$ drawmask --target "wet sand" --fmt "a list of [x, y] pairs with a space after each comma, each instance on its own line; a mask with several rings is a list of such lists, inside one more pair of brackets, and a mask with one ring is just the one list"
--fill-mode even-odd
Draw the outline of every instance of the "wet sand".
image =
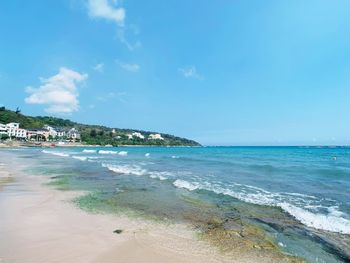
[[[0, 166], [0, 262], [24, 262], [28, 263], [49, 262], [162, 262], [266, 262], [294, 262], [288, 258], [273, 258], [265, 253], [245, 253], [248, 251], [231, 251], [232, 253], [224, 253], [216, 246], [210, 245], [210, 242], [198, 238], [199, 233], [184, 224], [168, 224], [117, 215], [91, 214], [76, 207], [70, 200], [84, 193], [57, 190], [47, 186], [48, 179], [43, 177], [24, 174], [19, 164], [12, 160], [8, 160]], [[120, 234], [113, 232], [117, 229], [122, 230]], [[9, 167], [16, 167], [15, 171]]]
[[[54, 190], [42, 184], [46, 183], [43, 178], [10, 173], [8, 168], [2, 164], [0, 171], [0, 262], [97, 262], [216, 262], [233, 261], [223, 256], [204, 242], [198, 241], [194, 232], [181, 225], [174, 224], [166, 225], [118, 216], [90, 214], [77, 208], [68, 201], [77, 195], [77, 193]], [[122, 234], [112, 233], [117, 229], [122, 229]]]

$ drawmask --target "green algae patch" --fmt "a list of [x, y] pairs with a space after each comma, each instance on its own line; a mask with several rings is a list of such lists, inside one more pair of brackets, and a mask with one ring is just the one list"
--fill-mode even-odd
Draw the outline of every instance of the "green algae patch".
[[232, 226], [228, 228], [225, 225], [225, 221], [215, 217], [208, 220], [207, 224], [202, 226], [202, 231], [198, 234], [198, 238], [205, 241], [218, 248], [222, 253], [233, 256], [238, 256], [244, 254], [260, 257], [265, 257], [271, 259], [271, 262], [277, 262], [296, 263], [307, 262], [302, 259], [283, 253], [279, 246], [276, 243], [272, 236], [271, 236], [259, 226], [241, 221], [237, 222], [236, 226]]
[[186, 195], [182, 195], [178, 198], [183, 201], [190, 205], [194, 206], [195, 207], [206, 209], [215, 208], [215, 205], [209, 203], [199, 199], [200, 198], [196, 198]]
[[64, 191], [73, 190], [73, 189], [70, 184], [70, 179], [68, 175], [60, 175], [58, 176], [54, 176], [50, 178], [50, 180], [46, 185], [53, 187], [58, 190]]
[[0, 190], [7, 185], [12, 183], [16, 181], [15, 180], [13, 177], [9, 176], [5, 177], [0, 177]]

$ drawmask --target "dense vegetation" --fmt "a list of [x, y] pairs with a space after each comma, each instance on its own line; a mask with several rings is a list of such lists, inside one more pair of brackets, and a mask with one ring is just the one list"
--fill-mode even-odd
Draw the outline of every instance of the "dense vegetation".
[[[46, 124], [54, 127], [69, 128], [76, 128], [80, 132], [82, 141], [88, 144], [99, 145], [105, 145], [109, 144], [114, 146], [123, 145], [148, 145], [171, 146], [199, 146], [200, 144], [194, 141], [167, 134], [160, 133], [164, 140], [157, 140], [147, 139], [150, 134], [155, 132], [126, 129], [111, 128], [103, 126], [82, 124], [71, 121], [67, 119], [56, 118], [56, 117], [41, 116], [35, 117], [23, 115], [19, 110], [13, 111], [9, 110], [4, 107], [0, 107], [0, 123], [5, 124], [11, 122], [15, 122], [20, 123], [20, 127], [25, 129], [34, 128], [41, 128]], [[135, 137], [129, 139], [127, 135], [134, 132], [139, 132], [146, 137], [143, 139]]]

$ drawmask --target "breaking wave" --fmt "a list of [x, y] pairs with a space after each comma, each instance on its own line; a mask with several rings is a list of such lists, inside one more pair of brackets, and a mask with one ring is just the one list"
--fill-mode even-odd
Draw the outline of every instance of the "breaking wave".
[[81, 152], [88, 153], [96, 153], [96, 150], [85, 149]]
[[72, 158], [82, 161], [86, 161], [87, 159], [87, 157], [83, 156], [72, 156]]
[[60, 152], [50, 151], [44, 150], [41, 152], [48, 154], [50, 154], [62, 157], [69, 157], [70, 155], [66, 153]]
[[98, 153], [101, 154], [110, 154], [115, 155], [119, 153], [116, 151], [103, 150], [99, 150]]
[[134, 165], [114, 165], [102, 163], [102, 166], [105, 167], [111, 171], [112, 171], [119, 174], [134, 175], [141, 176], [146, 174], [147, 170], [141, 168], [141, 167]]
[[[190, 191], [199, 190], [204, 190], [211, 191], [217, 194], [224, 194], [238, 199], [245, 202], [260, 205], [279, 207], [284, 211], [306, 226], [317, 229], [345, 234], [350, 234], [350, 220], [342, 217], [343, 213], [335, 206], [328, 209], [329, 213], [328, 214], [324, 214], [317, 212], [317, 208], [325, 208], [321, 205], [317, 204], [316, 197], [297, 193], [273, 193], [253, 186], [238, 184], [230, 185], [233, 189], [227, 189], [215, 184], [214, 185], [207, 182], [191, 182], [178, 179], [173, 182], [174, 187], [186, 189]], [[307, 206], [310, 210], [305, 209]], [[298, 207], [300, 206], [305, 208]]]

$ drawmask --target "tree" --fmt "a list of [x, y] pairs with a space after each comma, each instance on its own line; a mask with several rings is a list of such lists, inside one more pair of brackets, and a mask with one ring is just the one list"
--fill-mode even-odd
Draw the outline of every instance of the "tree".
[[95, 129], [92, 129], [90, 132], [90, 136], [92, 137], [96, 137], [97, 135], [97, 133]]
[[10, 137], [6, 134], [1, 134], [0, 132], [0, 140], [5, 140], [9, 138]]
[[21, 109], [20, 111], [19, 107], [17, 107], [15, 113], [17, 114], [21, 113]]

